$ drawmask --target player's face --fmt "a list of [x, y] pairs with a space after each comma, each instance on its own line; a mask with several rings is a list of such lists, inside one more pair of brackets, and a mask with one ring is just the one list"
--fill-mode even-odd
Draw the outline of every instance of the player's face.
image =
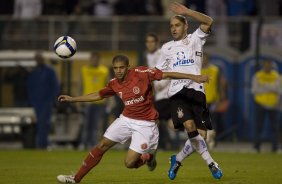
[[123, 81], [127, 73], [129, 66], [128, 67], [124, 61], [116, 61], [115, 63], [114, 61], [113, 67], [113, 71], [114, 69], [115, 76], [118, 80]]
[[272, 70], [272, 62], [267, 60], [268, 61], [264, 61], [263, 64], [263, 70], [268, 73], [269, 72]]
[[154, 37], [150, 36], [147, 36], [145, 44], [148, 52], [151, 53], [152, 53], [157, 50], [158, 46], [158, 44]]
[[172, 36], [176, 41], [179, 40], [183, 39], [186, 36], [187, 32], [188, 26], [189, 25], [185, 24], [176, 18], [171, 18], [170, 23], [170, 29]]
[[100, 60], [99, 56], [93, 55], [95, 56], [91, 56], [90, 61], [91, 66], [96, 67], [99, 65], [100, 61]]

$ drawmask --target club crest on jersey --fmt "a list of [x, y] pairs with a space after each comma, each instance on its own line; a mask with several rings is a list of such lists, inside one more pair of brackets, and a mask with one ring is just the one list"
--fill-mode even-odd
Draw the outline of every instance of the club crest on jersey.
[[136, 86], [134, 87], [133, 88], [133, 93], [135, 94], [139, 94], [140, 92], [140, 88]]
[[183, 117], [184, 116], [183, 109], [179, 107], [178, 106], [177, 113], [179, 119]]
[[144, 143], [142, 144], [141, 145], [141, 149], [146, 150], [148, 147], [149, 146], [145, 143]]
[[173, 62], [173, 67], [182, 66], [187, 66], [192, 65], [194, 64], [194, 60], [192, 59], [190, 59], [186, 58], [185, 54], [182, 50], [181, 52], [177, 52], [177, 60], [174, 64]]
[[191, 42], [187, 39], [188, 38], [182, 40], [183, 45], [184, 44], [187, 45]]

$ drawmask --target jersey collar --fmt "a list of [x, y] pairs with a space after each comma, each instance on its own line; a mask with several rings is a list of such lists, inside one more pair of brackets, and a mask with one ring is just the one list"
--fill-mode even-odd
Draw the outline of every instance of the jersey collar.
[[131, 76], [130, 78], [132, 71], [132, 69], [128, 69], [127, 73], [123, 81], [121, 82], [120, 80], [119, 83], [123, 84], [130, 80]]
[[189, 44], [188, 35], [187, 33], [186, 35], [183, 39], [179, 40], [176, 41], [176, 40], [173, 41], [177, 44], [181, 44], [182, 43], [186, 45], [188, 45]]

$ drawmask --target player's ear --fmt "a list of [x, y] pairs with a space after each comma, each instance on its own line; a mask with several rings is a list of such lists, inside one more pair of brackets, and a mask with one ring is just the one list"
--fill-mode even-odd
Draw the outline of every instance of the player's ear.
[[187, 32], [189, 27], [188, 24], [185, 24], [185, 29]]

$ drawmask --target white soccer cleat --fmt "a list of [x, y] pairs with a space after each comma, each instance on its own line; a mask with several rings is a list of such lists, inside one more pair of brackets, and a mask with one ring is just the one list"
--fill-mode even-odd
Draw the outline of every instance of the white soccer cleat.
[[74, 176], [70, 175], [58, 175], [57, 178], [58, 182], [63, 183], [76, 183], [75, 179], [74, 181]]

